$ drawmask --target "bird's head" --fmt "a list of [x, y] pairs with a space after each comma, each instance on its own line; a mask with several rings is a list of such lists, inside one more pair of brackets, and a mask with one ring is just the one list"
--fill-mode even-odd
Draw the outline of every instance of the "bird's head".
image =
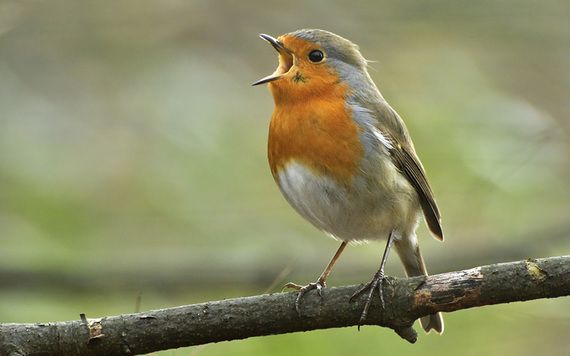
[[259, 36], [268, 42], [278, 52], [279, 64], [276, 70], [271, 74], [257, 81], [253, 85], [268, 83], [276, 103], [300, 99], [305, 100], [315, 95], [319, 96], [334, 91], [352, 92], [362, 90], [366, 87], [374, 86], [367, 72], [367, 62], [358, 50], [358, 46], [347, 39], [327, 31], [316, 29], [304, 29], [279, 36], [277, 39], [265, 34]]

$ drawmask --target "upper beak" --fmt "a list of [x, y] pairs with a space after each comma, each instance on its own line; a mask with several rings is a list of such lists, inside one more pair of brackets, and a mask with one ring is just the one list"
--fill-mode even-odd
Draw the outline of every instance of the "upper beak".
[[287, 51], [284, 46], [280, 41], [269, 35], [265, 34], [259, 34], [259, 37], [267, 41], [268, 42], [280, 53], [283, 51]]
[[280, 78], [289, 70], [292, 65], [293, 59], [292, 53], [278, 40], [271, 36], [266, 34], [260, 34], [259, 37], [265, 40], [272, 45], [275, 50], [279, 53], [280, 58], [279, 62], [279, 66], [274, 73], [259, 80], [253, 83], [252, 86], [267, 83], [276, 80]]

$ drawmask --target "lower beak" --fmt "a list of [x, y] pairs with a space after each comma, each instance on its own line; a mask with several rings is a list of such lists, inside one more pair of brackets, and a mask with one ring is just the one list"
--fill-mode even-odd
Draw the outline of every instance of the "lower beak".
[[293, 55], [280, 41], [269, 35], [264, 34], [260, 34], [259, 37], [265, 40], [272, 45], [275, 50], [279, 53], [279, 65], [275, 72], [253, 83], [252, 86], [267, 83], [279, 79], [286, 74], [293, 64]]

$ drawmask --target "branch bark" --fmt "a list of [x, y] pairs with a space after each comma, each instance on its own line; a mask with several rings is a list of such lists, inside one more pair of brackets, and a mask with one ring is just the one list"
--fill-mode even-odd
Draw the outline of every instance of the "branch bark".
[[[302, 317], [298, 316], [294, 308], [295, 293], [280, 293], [225, 300], [138, 313], [106, 317], [99, 319], [87, 319], [82, 315], [81, 320], [51, 323], [25, 324], [0, 324], [0, 355], [132, 355], [173, 348], [266, 335], [357, 325], [364, 302], [362, 298], [351, 304], [347, 301], [358, 286], [344, 286], [325, 290], [322, 298], [311, 292], [302, 300]], [[409, 342], [415, 342], [418, 336], [411, 326], [417, 318], [440, 311], [447, 312], [487, 305], [544, 298], [552, 298], [570, 295], [570, 255], [490, 265], [430, 276], [399, 279], [389, 278], [389, 283], [384, 283], [385, 309], [381, 309], [378, 299], [372, 304], [366, 324], [384, 326], [392, 329]]]

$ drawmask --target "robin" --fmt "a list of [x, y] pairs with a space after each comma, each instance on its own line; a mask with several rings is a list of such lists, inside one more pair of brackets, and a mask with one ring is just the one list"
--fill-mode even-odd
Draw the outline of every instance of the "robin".
[[[269, 128], [268, 155], [271, 172], [284, 197], [297, 212], [321, 231], [342, 243], [316, 282], [303, 286], [291, 282], [285, 286], [299, 290], [295, 305], [298, 313], [301, 300], [308, 291], [316, 289], [320, 296], [335, 263], [349, 242], [360, 242], [387, 239], [379, 269], [371, 280], [350, 297], [352, 301], [365, 292], [366, 301], [359, 323], [364, 324], [376, 289], [383, 307], [384, 267], [392, 245], [396, 250], [408, 276], [428, 275], [415, 232], [423, 213], [427, 225], [435, 238], [443, 240], [440, 215], [433, 193], [404, 122], [383, 97], [369, 75], [366, 61], [354, 43], [333, 33], [317, 29], [303, 29], [274, 38], [265, 34], [259, 35], [278, 52], [279, 65], [274, 73], [257, 81], [253, 85], [267, 83], [274, 99], [275, 107]], [[441, 334], [444, 329], [442, 315], [438, 313], [420, 318], [423, 329], [428, 332], [432, 329]]]

